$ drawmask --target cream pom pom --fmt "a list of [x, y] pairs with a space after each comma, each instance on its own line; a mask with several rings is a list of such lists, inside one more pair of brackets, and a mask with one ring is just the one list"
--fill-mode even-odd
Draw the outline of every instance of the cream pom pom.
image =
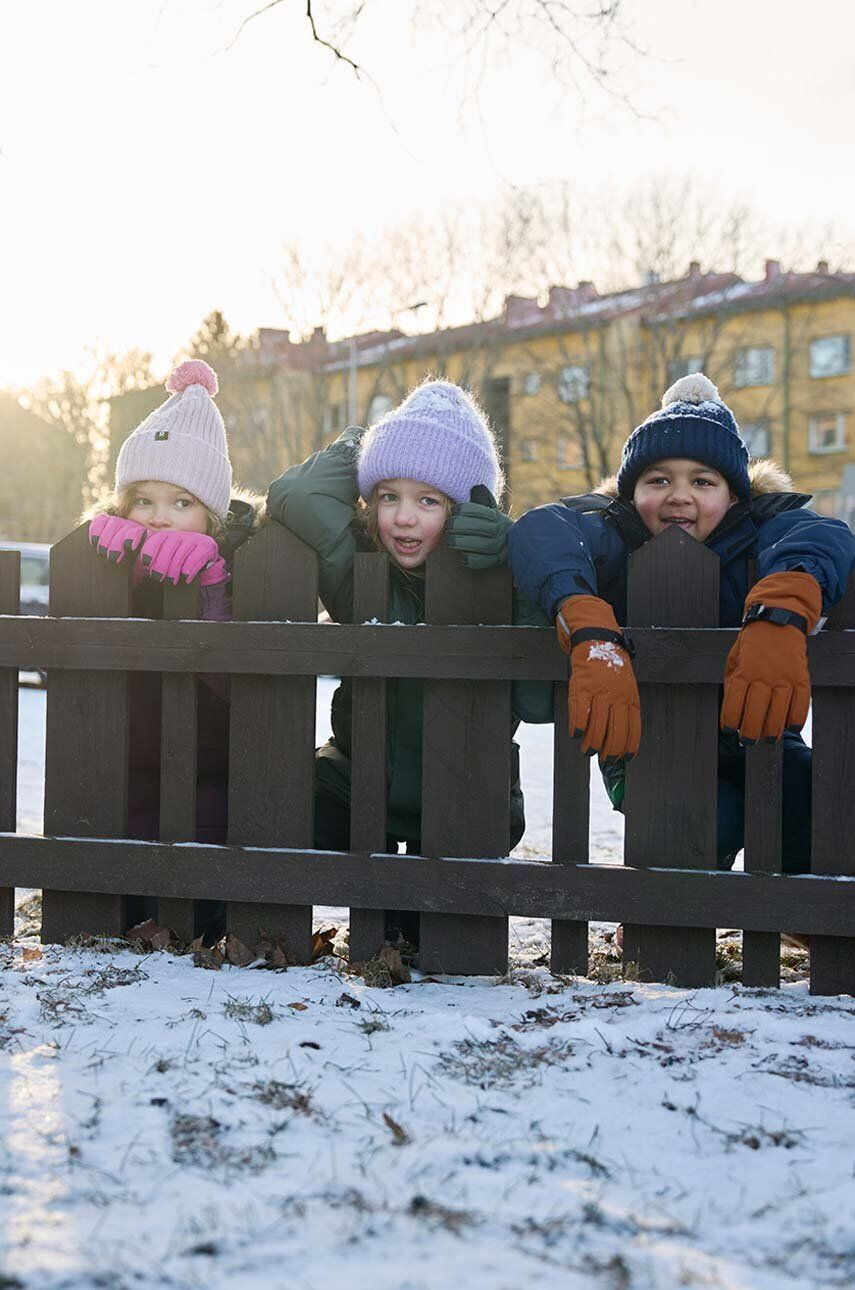
[[674, 403], [681, 402], [696, 404], [709, 401], [722, 403], [721, 397], [714, 383], [703, 373], [699, 372], [686, 375], [678, 379], [663, 395], [661, 406], [663, 409]]

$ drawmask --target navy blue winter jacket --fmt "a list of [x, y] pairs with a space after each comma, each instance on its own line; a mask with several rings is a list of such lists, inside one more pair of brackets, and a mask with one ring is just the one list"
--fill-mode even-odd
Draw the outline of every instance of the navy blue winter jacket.
[[[785, 490], [791, 481], [774, 463], [761, 461], [751, 464], [752, 498], [733, 505], [705, 544], [720, 557], [720, 627], [738, 627], [742, 620], [744, 599], [749, 589], [750, 561], [756, 561], [756, 578], [797, 568], [814, 576], [822, 590], [825, 612], [842, 598], [855, 560], [855, 537], [845, 523], [804, 509], [810, 497]], [[620, 624], [626, 622], [626, 576], [628, 555], [651, 536], [631, 503], [609, 494], [609, 484], [587, 498], [570, 498], [533, 509], [518, 520], [509, 534], [509, 559], [518, 588], [553, 621], [563, 600], [575, 594], [597, 595], [610, 603]]]

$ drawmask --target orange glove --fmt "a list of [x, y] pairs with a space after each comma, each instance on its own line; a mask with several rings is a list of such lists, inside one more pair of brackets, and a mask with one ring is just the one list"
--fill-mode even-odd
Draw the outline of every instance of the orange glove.
[[575, 595], [563, 601], [555, 622], [561, 647], [570, 658], [570, 676], [568, 694], [569, 731], [572, 738], [584, 736], [582, 751], [592, 756], [596, 751], [602, 760], [632, 758], [638, 750], [641, 730], [639, 695], [632, 665], [629, 643], [616, 621], [612, 609], [605, 601], [593, 596]]
[[808, 573], [796, 571], [768, 575], [756, 583], [746, 597], [743, 624], [727, 660], [720, 725], [724, 732], [738, 732], [743, 744], [755, 744], [762, 736], [768, 743], [780, 740], [785, 727], [800, 731], [807, 718], [810, 701], [810, 681], [807, 662], [806, 638], [815, 628], [822, 612], [822, 594], [816, 579]]

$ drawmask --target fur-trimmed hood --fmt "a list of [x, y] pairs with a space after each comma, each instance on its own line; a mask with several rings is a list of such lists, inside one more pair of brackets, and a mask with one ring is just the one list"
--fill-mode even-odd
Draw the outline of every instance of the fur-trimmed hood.
[[[776, 462], [770, 458], [751, 459], [748, 468], [752, 499], [775, 493], [796, 492], [791, 476]], [[593, 492], [613, 498], [618, 498], [617, 474], [602, 479]]]

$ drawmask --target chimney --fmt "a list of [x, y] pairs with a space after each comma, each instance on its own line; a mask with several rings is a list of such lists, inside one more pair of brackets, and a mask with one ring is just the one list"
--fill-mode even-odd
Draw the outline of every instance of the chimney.
[[541, 315], [541, 311], [536, 299], [517, 295], [509, 295], [505, 297], [504, 319], [506, 327], [520, 327], [529, 325], [538, 321]]
[[765, 263], [765, 281], [769, 283], [781, 276], [781, 266], [778, 260], [767, 259]]
[[696, 280], [701, 276], [700, 269], [700, 262], [696, 260], [692, 260], [689, 265], [688, 276], [689, 280]]
[[817, 262], [816, 271], [818, 274], [827, 275], [829, 272], [829, 264], [827, 260], [822, 259]]

